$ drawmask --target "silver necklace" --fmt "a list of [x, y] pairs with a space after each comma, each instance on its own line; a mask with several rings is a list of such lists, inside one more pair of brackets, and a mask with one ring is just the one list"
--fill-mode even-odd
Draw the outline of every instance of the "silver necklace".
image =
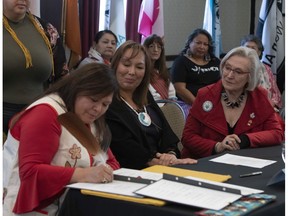
[[225, 103], [226, 107], [228, 107], [233, 109], [237, 107], [237, 108], [240, 107], [240, 106], [243, 101], [245, 96], [245, 92], [242, 92], [242, 93], [235, 102], [231, 102], [228, 97], [227, 93], [224, 91], [223, 90], [222, 95], [223, 99]]
[[138, 117], [139, 122], [143, 125], [148, 127], [149, 126], [151, 125], [151, 121], [152, 122], [150, 117], [148, 113], [147, 112], [146, 106], [144, 106], [144, 112], [139, 112], [132, 107], [122, 96], [121, 98], [131, 110], [135, 112]]

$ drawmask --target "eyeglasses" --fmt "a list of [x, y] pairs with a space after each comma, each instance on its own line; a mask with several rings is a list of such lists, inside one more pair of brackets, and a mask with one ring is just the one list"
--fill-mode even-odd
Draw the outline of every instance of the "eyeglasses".
[[162, 50], [162, 46], [153, 44], [151, 44], [147, 47], [150, 49], [155, 49], [156, 48]]
[[240, 69], [233, 69], [230, 65], [226, 65], [226, 63], [223, 68], [223, 72], [228, 74], [229, 73], [232, 71], [234, 73], [238, 75], [241, 75], [251, 73], [249, 72], [245, 72]]

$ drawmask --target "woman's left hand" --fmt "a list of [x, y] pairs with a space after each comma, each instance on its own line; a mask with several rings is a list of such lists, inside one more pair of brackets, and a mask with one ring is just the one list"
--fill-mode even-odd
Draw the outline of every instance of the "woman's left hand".
[[160, 153], [156, 153], [156, 158], [158, 159], [159, 165], [163, 165], [165, 166], [172, 165], [177, 159], [177, 158], [174, 154]]
[[182, 159], [177, 159], [173, 162], [174, 163], [169, 165], [185, 164], [194, 164], [198, 163], [198, 161], [194, 159], [190, 158], [186, 158]]

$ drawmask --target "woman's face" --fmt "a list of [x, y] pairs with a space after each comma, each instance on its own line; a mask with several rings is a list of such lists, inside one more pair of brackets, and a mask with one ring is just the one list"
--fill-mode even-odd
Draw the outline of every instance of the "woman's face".
[[113, 92], [109, 95], [104, 97], [90, 96], [77, 96], [75, 103], [75, 114], [86, 124], [90, 124], [92, 123], [104, 114], [107, 110], [112, 101], [113, 96]]
[[252, 41], [249, 41], [245, 43], [244, 46], [255, 50], [257, 53], [259, 57], [261, 53], [261, 52], [258, 48], [257, 44], [256, 43]]
[[222, 70], [222, 79], [223, 87], [224, 87], [226, 91], [231, 91], [238, 92], [236, 91], [242, 92], [246, 84], [249, 80], [249, 76], [251, 65], [249, 59], [245, 57], [239, 56], [231, 56], [225, 63]]
[[198, 57], [204, 57], [208, 53], [209, 45], [209, 40], [207, 36], [203, 34], [199, 34], [193, 39], [189, 46], [191, 52], [193, 56]]
[[122, 91], [134, 92], [135, 90], [141, 83], [145, 74], [145, 56], [143, 52], [141, 50], [138, 54], [138, 55], [133, 58], [129, 59], [132, 53], [132, 49], [127, 49], [120, 60], [116, 70], [116, 77], [118, 81], [120, 88], [121, 92]]
[[148, 53], [152, 61], [155, 61], [159, 59], [161, 55], [162, 50], [162, 46], [158, 43], [154, 42], [153, 43], [149, 45], [147, 51], [148, 49]]
[[6, 16], [10, 19], [17, 21], [17, 18], [22, 18], [25, 14], [29, 8], [30, 6], [30, 0], [3, 0], [3, 11]]
[[102, 57], [108, 60], [110, 60], [113, 56], [115, 52], [117, 43], [116, 42], [115, 38], [112, 34], [106, 33], [104, 33], [102, 37], [99, 39], [98, 43], [94, 45], [94, 47], [96, 50], [96, 51], [100, 53]]

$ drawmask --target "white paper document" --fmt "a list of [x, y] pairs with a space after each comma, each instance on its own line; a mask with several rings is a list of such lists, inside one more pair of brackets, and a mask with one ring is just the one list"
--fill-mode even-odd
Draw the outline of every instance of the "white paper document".
[[266, 166], [270, 165], [276, 162], [276, 161], [271, 160], [261, 159], [251, 157], [241, 156], [230, 154], [225, 154], [223, 155], [218, 157], [210, 160], [210, 161], [220, 163], [222, 163], [234, 165], [239, 165], [251, 167], [256, 168], [262, 168]]
[[209, 189], [197, 186], [187, 184], [168, 180], [162, 179], [148, 186], [136, 191], [137, 194], [168, 201], [188, 205], [208, 209], [219, 210], [240, 198], [242, 196], [239, 194], [229, 193], [221, 191]]
[[96, 191], [110, 193], [122, 195], [137, 197], [143, 197], [138, 195], [137, 195], [133, 192], [145, 186], [147, 185], [145, 184], [138, 183], [132, 182], [120, 181], [114, 180], [113, 182], [105, 183], [76, 183], [68, 185], [65, 187], [71, 188], [82, 189]]
[[159, 180], [163, 178], [163, 174], [159, 173], [155, 173], [146, 171], [137, 170], [125, 168], [121, 168], [117, 170], [115, 170], [114, 169], [113, 174], [121, 175], [123, 176], [139, 178], [153, 180]]

